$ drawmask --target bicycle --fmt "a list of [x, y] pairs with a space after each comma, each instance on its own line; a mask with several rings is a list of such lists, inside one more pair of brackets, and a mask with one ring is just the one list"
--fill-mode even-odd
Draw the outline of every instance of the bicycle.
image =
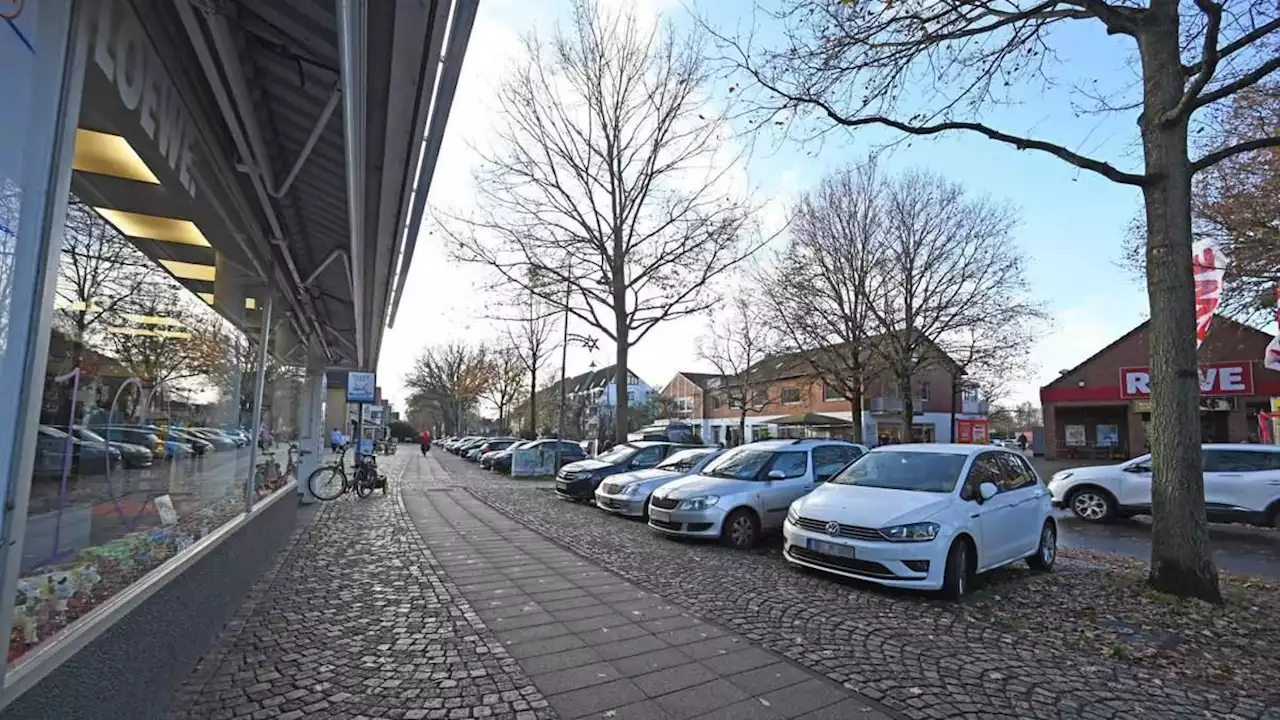
[[[334, 500], [349, 491], [354, 490], [359, 498], [364, 498], [371, 494], [380, 482], [385, 496], [386, 486], [385, 476], [379, 476], [376, 472], [376, 463], [370, 467], [368, 460], [360, 461], [355, 465], [353, 478], [348, 478], [345, 468], [345, 458], [347, 447], [343, 446], [336, 462], [318, 468], [308, 477], [308, 486], [312, 494], [317, 498], [324, 501]], [[367, 454], [366, 458], [374, 457]]]
[[278, 462], [273, 458], [268, 459], [257, 465], [255, 472], [255, 487], [259, 496], [268, 494], [284, 486], [289, 481], [290, 477], [297, 478], [299, 450], [297, 444], [292, 443], [288, 445], [286, 466], [283, 473]]

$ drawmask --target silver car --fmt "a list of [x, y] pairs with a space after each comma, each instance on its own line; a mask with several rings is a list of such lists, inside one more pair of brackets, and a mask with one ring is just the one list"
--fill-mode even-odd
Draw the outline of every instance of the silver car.
[[652, 468], [624, 473], [607, 478], [595, 492], [595, 503], [600, 509], [616, 514], [633, 517], [646, 517], [649, 497], [657, 488], [685, 476], [698, 473], [713, 460], [723, 454], [724, 450], [712, 447], [684, 450], [674, 453]]
[[698, 474], [685, 477], [663, 485], [651, 495], [648, 526], [666, 535], [696, 538], [720, 539], [730, 546], [745, 549], [754, 546], [763, 531], [781, 528], [791, 503], [811, 491], [818, 483], [825, 482], [868, 450], [865, 446], [839, 440], [821, 439], [757, 441], [728, 451], [710, 463]]

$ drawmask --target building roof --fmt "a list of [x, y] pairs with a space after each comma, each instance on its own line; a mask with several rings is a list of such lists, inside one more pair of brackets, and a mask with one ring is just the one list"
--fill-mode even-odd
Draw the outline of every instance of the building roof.
[[[608, 387], [614, 380], [616, 364], [568, 377], [565, 381], [566, 393], [571, 394], [580, 393]], [[633, 371], [629, 371], [630, 376], [634, 378], [638, 384], [648, 385]], [[559, 391], [559, 380], [547, 388], [547, 391]]]
[[715, 373], [703, 373], [683, 371], [677, 371], [677, 376], [682, 376], [703, 390], [707, 389], [709, 381], [723, 378], [723, 375]]
[[[1117, 347], [1136, 334], [1146, 329], [1151, 321], [1145, 320], [1130, 330], [1106, 345], [1076, 365], [1060, 373], [1060, 375], [1044, 385], [1041, 389], [1049, 389], [1067, 381], [1072, 374], [1091, 363], [1097, 358], [1113, 348]], [[1237, 330], [1243, 330], [1263, 336], [1269, 341], [1272, 336], [1267, 333], [1252, 326], [1245, 324], [1223, 315], [1215, 315], [1210, 326], [1210, 333], [1225, 324], [1232, 326]]]

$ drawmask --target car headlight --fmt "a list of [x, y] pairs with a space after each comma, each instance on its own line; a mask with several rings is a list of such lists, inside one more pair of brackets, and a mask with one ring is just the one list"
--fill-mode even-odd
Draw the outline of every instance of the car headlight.
[[689, 498], [680, 502], [678, 509], [683, 510], [705, 510], [715, 505], [718, 501], [718, 496], [710, 495], [706, 495]]
[[794, 525], [798, 524], [800, 516], [794, 505], [793, 505], [788, 508], [787, 517], [787, 521]]
[[1050, 482], [1064, 481], [1072, 476], [1072, 472], [1068, 471], [1061, 471], [1053, 475]]
[[940, 527], [937, 523], [929, 522], [922, 522], [895, 526], [881, 529], [880, 533], [888, 540], [894, 542], [919, 542], [930, 541], [936, 538]]
[[624, 496], [628, 496], [636, 494], [638, 487], [637, 485], [626, 485], [621, 487], [618, 491], [618, 495]]

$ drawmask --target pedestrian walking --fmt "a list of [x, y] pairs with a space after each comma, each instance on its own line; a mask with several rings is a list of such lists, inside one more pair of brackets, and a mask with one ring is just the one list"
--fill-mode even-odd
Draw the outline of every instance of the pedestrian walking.
[[344, 438], [342, 433], [338, 428], [334, 427], [330, 434], [331, 451], [335, 454], [341, 451], [344, 444]]
[[420, 436], [421, 452], [424, 457], [430, 450], [432, 439], [431, 434], [429, 430], [424, 429]]

